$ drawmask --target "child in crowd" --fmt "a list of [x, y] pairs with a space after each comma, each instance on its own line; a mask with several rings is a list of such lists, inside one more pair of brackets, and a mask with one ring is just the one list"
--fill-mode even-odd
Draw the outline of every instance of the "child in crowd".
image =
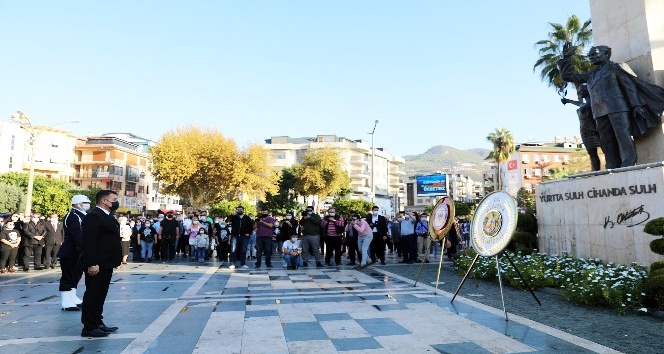
[[200, 227], [195, 239], [198, 260], [199, 264], [204, 264], [205, 260], [206, 252], [210, 242], [205, 227]]

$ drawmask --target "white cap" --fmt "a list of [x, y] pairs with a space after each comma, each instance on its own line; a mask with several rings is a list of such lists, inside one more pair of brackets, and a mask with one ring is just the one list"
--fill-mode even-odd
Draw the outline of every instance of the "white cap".
[[88, 197], [84, 195], [74, 195], [71, 202], [72, 205], [76, 204], [85, 203], [91, 203]]

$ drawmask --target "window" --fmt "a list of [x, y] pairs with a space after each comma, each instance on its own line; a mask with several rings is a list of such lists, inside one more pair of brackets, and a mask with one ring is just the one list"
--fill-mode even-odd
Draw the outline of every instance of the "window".
[[[10, 168], [10, 170], [13, 166], [13, 156], [9, 156], [9, 164], [8, 168]], [[12, 148], [13, 150], [13, 145]]]
[[11, 150], [13, 151], [15, 147], [15, 135], [12, 135], [10, 149]]
[[553, 158], [554, 162], [560, 162], [561, 160], [559, 155], [554, 155]]
[[286, 158], [286, 153], [284, 152], [276, 152], [274, 155], [277, 160], [285, 160]]
[[534, 154], [534, 163], [538, 163], [540, 162], [540, 158], [539, 154]]
[[538, 169], [534, 169], [534, 176], [539, 177], [543, 176], [542, 175], [542, 169], [536, 168]]
[[530, 156], [527, 154], [523, 154], [522, 157], [522, 162], [525, 163], [529, 163], [530, 161]]
[[542, 156], [543, 160], [543, 161], [548, 162], [550, 161], [550, 159], [549, 155], [544, 155]]
[[530, 183], [525, 183], [524, 186], [525, 189], [530, 190], [532, 189], [532, 184]]
[[532, 169], [530, 168], [526, 168], [522, 171], [524, 172], [524, 176], [527, 178], [531, 177], [532, 173]]
[[145, 191], [145, 186], [139, 186], [138, 189], [138, 193], [144, 193]]

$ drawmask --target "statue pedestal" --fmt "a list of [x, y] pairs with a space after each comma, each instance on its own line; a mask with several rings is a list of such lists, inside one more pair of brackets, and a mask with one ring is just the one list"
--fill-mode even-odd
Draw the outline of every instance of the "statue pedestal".
[[642, 232], [647, 221], [664, 216], [664, 207], [662, 203], [664, 192], [664, 162], [631, 167], [580, 174], [568, 179], [544, 182], [536, 186], [539, 250], [548, 254], [561, 254], [565, 252], [576, 258], [598, 258], [604, 261], [627, 265], [634, 261], [647, 266], [663, 257], [650, 251], [649, 244], [656, 237]]

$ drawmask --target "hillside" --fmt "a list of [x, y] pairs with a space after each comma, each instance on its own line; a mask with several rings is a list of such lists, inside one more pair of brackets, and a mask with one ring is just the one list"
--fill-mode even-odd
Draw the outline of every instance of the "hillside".
[[409, 155], [403, 156], [406, 162], [404, 168], [407, 176], [429, 174], [439, 172], [450, 174], [461, 174], [469, 176], [478, 181], [482, 179], [482, 173], [489, 170], [491, 163], [485, 160], [491, 150], [478, 148], [465, 150], [461, 150], [451, 147], [442, 145], [438, 145], [430, 148], [424, 153], [417, 155]]

